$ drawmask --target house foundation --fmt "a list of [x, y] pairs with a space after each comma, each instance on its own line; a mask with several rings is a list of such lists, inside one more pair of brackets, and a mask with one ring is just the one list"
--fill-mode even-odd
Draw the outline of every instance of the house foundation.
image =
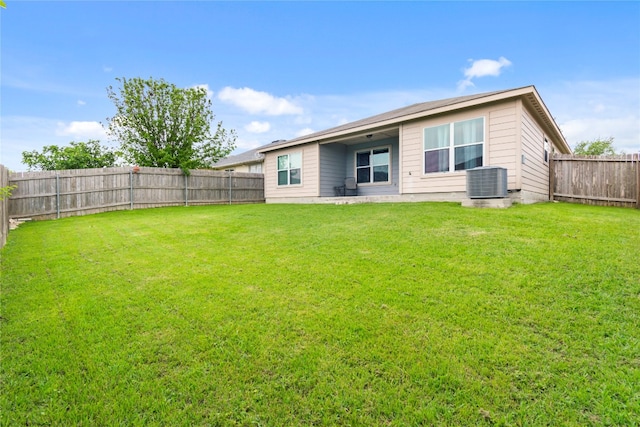
[[508, 198], [492, 199], [468, 199], [468, 198], [462, 201], [462, 207], [489, 208], [507, 208], [511, 207], [513, 203], [512, 199]]

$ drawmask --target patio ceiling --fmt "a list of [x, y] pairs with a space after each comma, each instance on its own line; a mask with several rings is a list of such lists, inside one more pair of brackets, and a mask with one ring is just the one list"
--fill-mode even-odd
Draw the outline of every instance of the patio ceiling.
[[346, 135], [341, 137], [329, 139], [320, 142], [320, 144], [329, 144], [338, 143], [346, 145], [353, 145], [384, 140], [392, 138], [399, 138], [399, 127], [392, 127], [394, 128], [374, 129], [368, 130], [367, 132], [350, 135]]

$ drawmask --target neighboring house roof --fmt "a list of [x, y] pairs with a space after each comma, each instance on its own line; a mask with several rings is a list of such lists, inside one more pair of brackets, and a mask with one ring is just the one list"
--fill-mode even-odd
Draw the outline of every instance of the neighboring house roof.
[[239, 154], [226, 157], [220, 160], [213, 165], [214, 169], [231, 167], [249, 164], [262, 162], [265, 156], [258, 151], [266, 147], [267, 146], [263, 146]]
[[533, 108], [556, 139], [564, 144], [567, 153], [571, 152], [570, 148], [556, 123], [540, 97], [534, 85], [520, 88], [496, 91], [420, 103], [397, 109], [332, 128], [289, 140], [276, 142], [259, 148], [259, 152], [266, 152], [286, 147], [335, 138], [339, 139], [343, 136], [397, 125], [402, 122], [471, 107], [491, 102], [506, 100], [510, 98], [521, 97]]

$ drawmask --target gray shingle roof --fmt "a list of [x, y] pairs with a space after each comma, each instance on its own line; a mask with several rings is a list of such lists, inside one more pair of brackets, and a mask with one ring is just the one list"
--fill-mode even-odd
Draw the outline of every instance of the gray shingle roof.
[[266, 145], [239, 154], [226, 157], [220, 160], [213, 165], [214, 168], [218, 168], [241, 165], [251, 163], [256, 163], [262, 161], [264, 156], [258, 151], [266, 147]]
[[289, 140], [279, 142], [262, 147], [264, 149], [270, 149], [282, 145], [294, 145], [299, 141], [308, 141], [320, 139], [324, 136], [354, 129], [365, 126], [375, 126], [376, 124], [416, 114], [429, 112], [429, 111], [448, 106], [475, 100], [521, 89], [530, 87], [532, 86], [526, 86], [522, 88], [502, 90], [471, 95], [450, 98], [414, 104], [355, 121], [342, 125]]

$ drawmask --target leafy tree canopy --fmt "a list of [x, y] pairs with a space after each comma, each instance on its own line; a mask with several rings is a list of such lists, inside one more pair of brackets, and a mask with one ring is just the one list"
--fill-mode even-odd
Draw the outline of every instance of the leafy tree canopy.
[[114, 102], [117, 112], [115, 116], [107, 119], [109, 134], [120, 142], [125, 159], [140, 166], [175, 168], [181, 168], [186, 175], [190, 169], [207, 168], [230, 153], [235, 147], [236, 134], [233, 130], [229, 131], [225, 130], [220, 122], [212, 129], [212, 124], [215, 117], [211, 108], [211, 102], [205, 89], [200, 87], [180, 88], [163, 80], [132, 78], [134, 79], [116, 78], [121, 85], [116, 91], [111, 85], [107, 89], [109, 98]]
[[574, 153], [578, 155], [615, 155], [616, 153], [613, 143], [614, 138], [612, 137], [602, 139], [600, 138], [589, 141], [582, 141], [577, 144], [574, 149]]
[[115, 166], [118, 156], [117, 152], [107, 147], [102, 146], [98, 140], [90, 140], [87, 142], [71, 142], [68, 146], [60, 147], [56, 145], [45, 146], [40, 153], [36, 150], [30, 151], [24, 151], [22, 154], [24, 164], [28, 166], [30, 170], [53, 170], [94, 168], [111, 167]]

